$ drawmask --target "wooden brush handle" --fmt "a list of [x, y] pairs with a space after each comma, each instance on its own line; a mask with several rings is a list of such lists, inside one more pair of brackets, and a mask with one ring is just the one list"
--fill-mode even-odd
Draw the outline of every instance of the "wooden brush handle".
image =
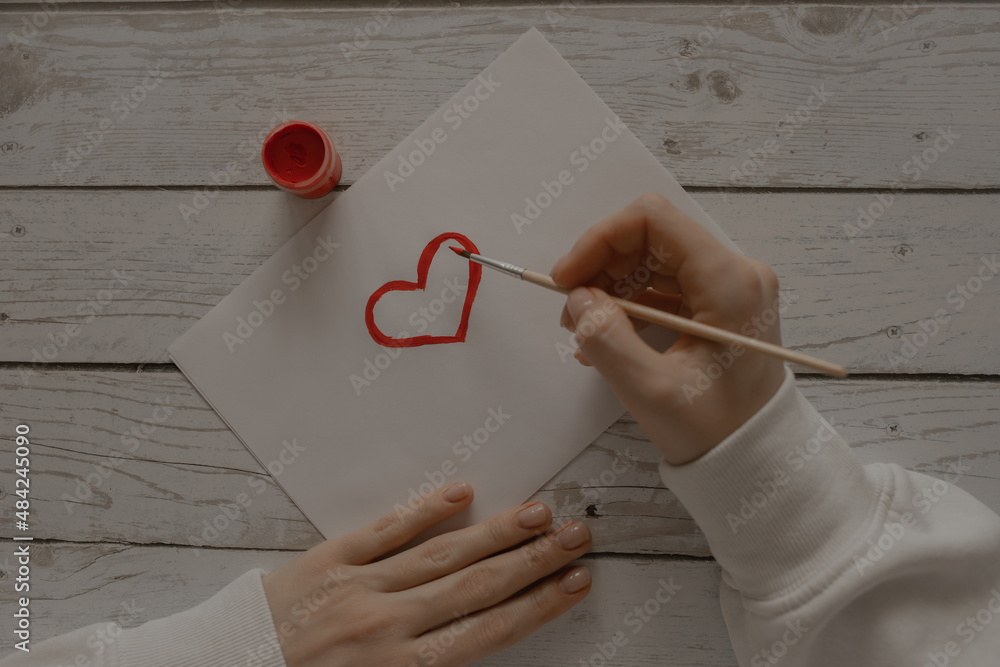
[[[811, 368], [837, 378], [843, 378], [847, 376], [845, 367], [806, 354], [790, 350], [773, 344], [698, 322], [654, 308], [616, 297], [609, 297], [630, 316], [654, 324], [723, 344], [738, 344], [750, 349]], [[525, 269], [521, 277], [526, 281], [567, 295], [572, 290], [556, 285], [550, 276]]]

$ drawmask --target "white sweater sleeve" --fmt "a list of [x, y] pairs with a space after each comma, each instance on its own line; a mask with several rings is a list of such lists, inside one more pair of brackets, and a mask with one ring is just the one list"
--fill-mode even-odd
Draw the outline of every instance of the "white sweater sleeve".
[[243, 574], [209, 599], [194, 608], [126, 630], [112, 622], [98, 623], [39, 643], [27, 653], [17, 651], [0, 661], [0, 667], [31, 666], [148, 667], [247, 667], [285, 667], [277, 635], [261, 582], [262, 570], [254, 569]]
[[[914, 667], [996, 666], [1000, 655], [1000, 517], [954, 484], [889, 464], [863, 465], [842, 438], [799, 392], [789, 369], [776, 395], [738, 430], [700, 459], [680, 467], [661, 462], [660, 475], [700, 525], [722, 570], [721, 599], [723, 614], [741, 667], [908, 665]], [[947, 477], [953, 481], [973, 468], [956, 458]]]

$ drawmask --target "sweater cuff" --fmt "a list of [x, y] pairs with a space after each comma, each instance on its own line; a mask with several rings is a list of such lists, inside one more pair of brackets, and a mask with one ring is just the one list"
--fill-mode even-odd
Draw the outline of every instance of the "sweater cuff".
[[124, 667], [191, 667], [210, 665], [214, 667], [286, 667], [262, 584], [263, 570], [256, 568], [245, 573], [207, 600], [191, 609], [124, 631], [117, 642], [118, 664]]
[[837, 569], [849, 560], [848, 550], [865, 526], [874, 520], [879, 494], [881, 467], [866, 469], [840, 436], [795, 387], [794, 374], [786, 367], [786, 377], [776, 393], [755, 415], [713, 449], [695, 461], [676, 467], [661, 460], [660, 473], [665, 484], [674, 492], [704, 532], [714, 557], [723, 569], [729, 585], [754, 599], [772, 598], [817, 578], [818, 573]]

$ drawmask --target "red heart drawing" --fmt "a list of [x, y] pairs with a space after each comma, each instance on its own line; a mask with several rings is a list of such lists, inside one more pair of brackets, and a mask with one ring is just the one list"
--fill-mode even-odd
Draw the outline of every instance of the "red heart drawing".
[[458, 328], [454, 336], [422, 335], [399, 339], [386, 336], [376, 325], [374, 319], [374, 306], [389, 291], [416, 291], [425, 289], [428, 271], [433, 258], [441, 244], [448, 240], [456, 241], [470, 253], [479, 254], [477, 247], [466, 237], [459, 233], [449, 232], [437, 236], [423, 249], [418, 262], [417, 270], [418, 278], [416, 282], [402, 281], [392, 281], [382, 286], [369, 297], [365, 312], [365, 322], [373, 340], [384, 347], [415, 347], [425, 345], [464, 342], [468, 326], [468, 320], [482, 274], [482, 265], [469, 261], [469, 283]]

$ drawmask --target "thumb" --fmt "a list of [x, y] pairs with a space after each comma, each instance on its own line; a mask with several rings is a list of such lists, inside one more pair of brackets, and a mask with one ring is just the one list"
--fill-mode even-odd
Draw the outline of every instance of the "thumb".
[[639, 337], [623, 309], [604, 292], [598, 288], [578, 287], [569, 294], [567, 308], [575, 326], [575, 334], [581, 353], [605, 377], [620, 396], [632, 395], [638, 387], [644, 385], [660, 356]]

